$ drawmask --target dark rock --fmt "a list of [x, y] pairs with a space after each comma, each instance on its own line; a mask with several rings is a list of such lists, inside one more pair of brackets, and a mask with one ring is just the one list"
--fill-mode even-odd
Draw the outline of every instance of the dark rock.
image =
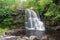
[[24, 29], [13, 29], [7, 32], [5, 32], [5, 35], [12, 35], [16, 36], [25, 35], [26, 34], [26, 30]]
[[60, 31], [60, 26], [57, 26], [56, 29], [56, 31]]

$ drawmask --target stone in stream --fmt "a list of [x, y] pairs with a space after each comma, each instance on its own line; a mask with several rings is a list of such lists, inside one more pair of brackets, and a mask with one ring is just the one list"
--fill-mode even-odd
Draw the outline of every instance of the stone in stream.
[[30, 36], [29, 39], [32, 40], [41, 40], [39, 39], [35, 36]]
[[47, 40], [47, 36], [44, 36], [40, 39], [43, 40]]
[[29, 37], [24, 36], [22, 39], [29, 40]]

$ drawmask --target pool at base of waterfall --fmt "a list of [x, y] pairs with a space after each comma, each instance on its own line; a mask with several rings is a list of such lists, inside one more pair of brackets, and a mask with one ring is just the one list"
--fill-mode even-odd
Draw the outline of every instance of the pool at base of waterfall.
[[45, 35], [45, 31], [33, 30], [26, 30], [26, 34], [27, 36], [31, 36], [31, 35], [39, 37], [39, 38]]
[[45, 31], [45, 29], [40, 29], [42, 28], [38, 29], [40, 28], [30, 28], [26, 27], [26, 30], [36, 30], [34, 31], [38, 30], [41, 31]]

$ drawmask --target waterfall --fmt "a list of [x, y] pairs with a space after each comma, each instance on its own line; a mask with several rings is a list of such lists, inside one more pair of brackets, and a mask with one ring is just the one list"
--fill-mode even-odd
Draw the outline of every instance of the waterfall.
[[26, 17], [24, 18], [26, 18], [26, 22], [25, 23], [26, 27], [24, 27], [28, 30], [34, 30], [45, 31], [45, 27], [43, 23], [40, 19], [40, 17], [39, 19], [36, 12], [32, 10], [26, 9], [25, 12]]
[[36, 12], [32, 10], [26, 9], [25, 12], [25, 22], [26, 34], [28, 36], [35, 35], [33, 36], [41, 37], [45, 35], [45, 28], [44, 24], [40, 19], [40, 17], [39, 19]]

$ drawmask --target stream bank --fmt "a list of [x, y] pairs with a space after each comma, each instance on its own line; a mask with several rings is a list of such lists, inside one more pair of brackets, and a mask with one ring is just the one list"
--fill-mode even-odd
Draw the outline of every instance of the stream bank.
[[[60, 40], [59, 36], [60, 37], [59, 33], [60, 34], [60, 32], [58, 31], [53, 32], [53, 31], [48, 31], [46, 32], [45, 36], [40, 37], [39, 39], [38, 37], [32, 35], [28, 37], [28, 36], [26, 36], [26, 32], [25, 29], [21, 29], [21, 28], [20, 29], [11, 29], [10, 31], [6, 32], [6, 35], [0, 36], [0, 40]], [[17, 35], [17, 34], [19, 34]], [[52, 32], [52, 33], [51, 33]]]

